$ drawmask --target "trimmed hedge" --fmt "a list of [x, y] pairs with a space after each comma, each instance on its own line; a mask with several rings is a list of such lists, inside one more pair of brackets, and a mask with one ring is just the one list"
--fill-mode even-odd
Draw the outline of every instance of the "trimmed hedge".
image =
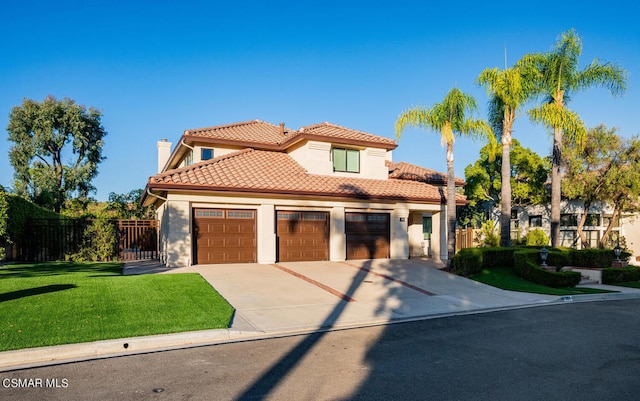
[[630, 267], [618, 268], [607, 268], [602, 270], [602, 280], [603, 284], [615, 284], [627, 282], [631, 282], [640, 281], [640, 267], [636, 267], [628, 266]]
[[[588, 249], [578, 250], [573, 249], [569, 250], [570, 258], [570, 262], [572, 266], [580, 267], [601, 268], [610, 268], [615, 258], [613, 251], [608, 249]], [[628, 260], [631, 255], [629, 252], [624, 251], [621, 255], [621, 260]]]
[[513, 253], [519, 248], [502, 248], [495, 247], [491, 248], [465, 248], [456, 253], [453, 259], [452, 264], [457, 275], [468, 277], [480, 273], [482, 269], [507, 266], [513, 266]]
[[[569, 271], [567, 272], [554, 272], [548, 271], [539, 267], [539, 261], [540, 257], [538, 249], [526, 249], [514, 252], [514, 262], [513, 266], [516, 274], [525, 279], [532, 282], [550, 287], [558, 288], [575, 287], [581, 281], [581, 273]], [[566, 259], [566, 252], [562, 251], [554, 250], [549, 253], [548, 263], [554, 259], [558, 261]], [[561, 267], [563, 265], [555, 265]]]
[[480, 273], [483, 268], [483, 251], [489, 248], [464, 248], [455, 254], [452, 263], [452, 265], [457, 275], [468, 277]]

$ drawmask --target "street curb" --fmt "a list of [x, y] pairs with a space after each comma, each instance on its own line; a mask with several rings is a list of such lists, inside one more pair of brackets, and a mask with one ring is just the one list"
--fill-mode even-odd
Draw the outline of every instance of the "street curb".
[[33, 348], [19, 350], [0, 352], [0, 372], [28, 368], [95, 359], [124, 356], [170, 349], [236, 341], [255, 338], [262, 338], [265, 333], [261, 332], [248, 332], [225, 329], [209, 330], [127, 338]]
[[0, 352], [0, 372], [63, 364], [91, 360], [126, 356], [211, 345], [278, 338], [385, 325], [493, 312], [548, 306], [555, 306], [568, 303], [632, 299], [640, 299], [640, 293], [603, 293], [599, 294], [585, 294], [569, 296], [563, 296], [553, 300], [508, 306], [480, 308], [410, 317], [384, 321], [374, 321], [362, 323], [345, 324], [340, 326], [295, 328], [273, 332], [235, 330], [231, 329], [219, 329], [116, 339], [74, 344], [61, 345]]

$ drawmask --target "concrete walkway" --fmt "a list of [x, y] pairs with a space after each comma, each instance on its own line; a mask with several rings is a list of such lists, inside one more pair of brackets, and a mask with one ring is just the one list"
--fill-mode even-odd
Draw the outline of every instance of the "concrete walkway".
[[203, 265], [171, 270], [154, 261], [127, 263], [123, 271], [124, 275], [198, 273], [237, 309], [231, 327], [227, 329], [131, 338], [4, 352], [0, 354], [0, 371], [25, 367], [186, 347], [190, 346], [259, 339], [324, 330], [359, 327], [512, 308], [539, 306], [562, 302], [586, 301], [640, 297], [640, 290], [598, 285], [589, 286], [623, 291], [611, 294], [582, 295], [565, 297], [505, 291], [441, 271], [442, 265], [434, 261], [425, 259], [397, 260], [384, 259], [337, 262], [293, 262], [268, 265], [251, 264]]

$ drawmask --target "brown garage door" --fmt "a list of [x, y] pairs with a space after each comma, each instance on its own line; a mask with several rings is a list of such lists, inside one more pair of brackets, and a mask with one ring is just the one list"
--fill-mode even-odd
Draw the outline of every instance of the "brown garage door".
[[390, 235], [389, 214], [385, 213], [354, 213], [350, 212], [346, 214], [346, 225], [347, 259], [368, 259], [389, 258], [390, 240]]
[[233, 263], [256, 263], [256, 210], [194, 209], [194, 229], [196, 264]]
[[329, 213], [322, 212], [278, 211], [277, 214], [278, 260], [282, 262], [291, 261], [320, 261], [329, 259]]

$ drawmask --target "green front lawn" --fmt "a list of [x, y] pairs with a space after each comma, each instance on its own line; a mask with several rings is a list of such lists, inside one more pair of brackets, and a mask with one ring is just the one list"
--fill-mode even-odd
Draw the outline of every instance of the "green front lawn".
[[208, 329], [226, 328], [230, 323], [234, 310], [199, 274], [177, 274], [121, 276], [122, 263], [45, 263], [41, 264], [8, 265], [0, 268], [0, 351], [110, 339]]
[[614, 285], [620, 286], [632, 288], [636, 288], [640, 289], [640, 282], [628, 282], [624, 283], [618, 283]]
[[579, 288], [554, 288], [545, 286], [530, 282], [516, 275], [511, 268], [505, 267], [497, 267], [499, 268], [485, 269], [481, 273], [471, 277], [470, 278], [476, 281], [506, 290], [544, 294], [555, 295], [573, 295], [612, 292], [610, 291], [583, 287]]

